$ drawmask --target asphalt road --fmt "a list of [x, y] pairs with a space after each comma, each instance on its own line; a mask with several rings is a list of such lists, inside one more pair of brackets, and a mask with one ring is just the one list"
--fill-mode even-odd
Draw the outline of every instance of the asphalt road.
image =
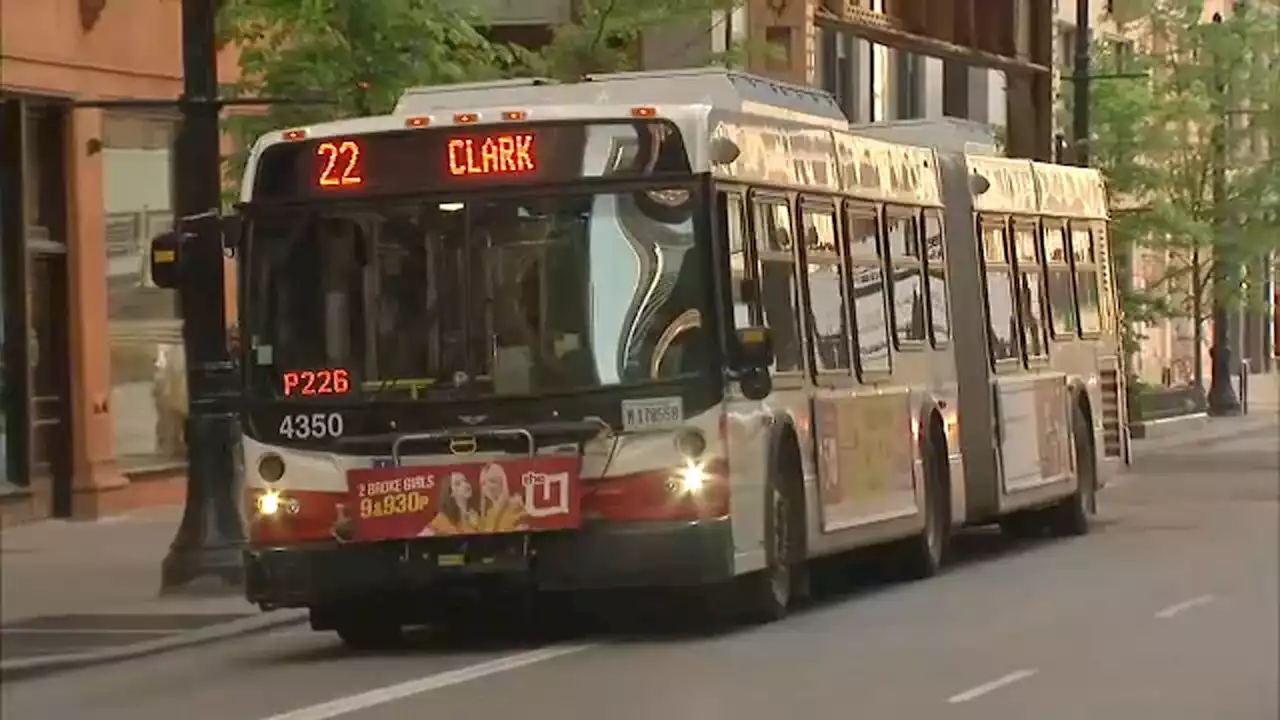
[[969, 537], [961, 561], [946, 574], [921, 583], [850, 581], [824, 594], [811, 607], [778, 624], [711, 635], [617, 628], [551, 647], [520, 647], [509, 640], [453, 640], [425, 633], [396, 653], [359, 655], [342, 651], [334, 637], [298, 628], [127, 663], [20, 682], [3, 688], [4, 716], [10, 720], [97, 718], [105, 720], [418, 720], [430, 718], [573, 720], [841, 718], [1051, 720], [1211, 720], [1275, 720], [1280, 714], [1280, 441], [1275, 428], [1207, 446], [1175, 448], [1141, 460], [1139, 470], [1105, 493], [1097, 531], [1079, 539], [1014, 545], [985, 533]]

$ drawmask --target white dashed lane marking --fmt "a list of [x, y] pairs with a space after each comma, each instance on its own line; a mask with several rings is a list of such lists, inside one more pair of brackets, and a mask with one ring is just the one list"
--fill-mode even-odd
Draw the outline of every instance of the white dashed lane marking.
[[1155, 617], [1159, 619], [1169, 619], [1181, 613], [1194, 608], [1208, 604], [1214, 600], [1214, 596], [1210, 595], [1203, 595], [1168, 606], [1156, 612]]
[[948, 703], [957, 704], [971, 701], [1000, 689], [1031, 677], [1037, 674], [1038, 670], [1029, 668], [1016, 671], [964, 691], [948, 698]]

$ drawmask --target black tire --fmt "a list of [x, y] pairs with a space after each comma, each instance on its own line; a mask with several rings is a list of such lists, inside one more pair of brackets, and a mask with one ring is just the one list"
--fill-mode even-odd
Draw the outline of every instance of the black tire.
[[804, 531], [803, 520], [803, 497], [795, 497], [794, 488], [799, 487], [798, 474], [798, 462], [792, 455], [783, 458], [765, 485], [764, 525], [766, 542], [766, 566], [763, 570], [745, 577], [737, 591], [739, 609], [743, 618], [749, 622], [762, 624], [777, 621], [787, 615], [794, 599], [805, 594], [798, 586], [803, 582], [801, 552]]
[[934, 430], [929, 430], [922, 448], [925, 525], [920, 534], [904, 542], [901, 547], [902, 570], [908, 579], [922, 579], [934, 576], [944, 567], [949, 555], [951, 534], [951, 520], [946, 453]]
[[1050, 534], [1057, 537], [1083, 536], [1089, 532], [1092, 519], [1096, 512], [1097, 468], [1091, 422], [1078, 406], [1073, 413], [1073, 449], [1077, 474], [1077, 489], [1072, 495], [1050, 509], [1047, 514], [1046, 525]]
[[998, 522], [1001, 532], [1007, 537], [1014, 540], [1030, 540], [1045, 537], [1045, 523], [1039, 512], [1021, 512], [1001, 518]]
[[350, 618], [337, 622], [334, 629], [345, 646], [353, 650], [382, 650], [394, 648], [400, 643], [403, 637], [401, 624], [394, 620], [372, 617]]

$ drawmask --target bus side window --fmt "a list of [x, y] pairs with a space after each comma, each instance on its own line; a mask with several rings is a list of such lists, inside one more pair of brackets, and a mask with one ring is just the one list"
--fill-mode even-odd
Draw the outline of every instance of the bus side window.
[[869, 375], [891, 372], [891, 365], [885, 279], [880, 246], [880, 223], [872, 209], [850, 211], [847, 217], [846, 252], [850, 268], [847, 293], [853, 307], [854, 325], [859, 377], [864, 383]]
[[1016, 268], [1016, 283], [1021, 320], [1022, 342], [1026, 361], [1042, 359], [1048, 356], [1048, 343], [1044, 295], [1036, 227], [1033, 220], [1015, 219], [1013, 229]]
[[760, 298], [763, 314], [763, 324], [769, 327], [772, 333], [776, 360], [772, 371], [778, 373], [793, 373], [802, 371], [799, 326], [799, 288], [796, 275], [795, 238], [790, 208], [785, 202], [777, 200], [756, 200], [753, 204], [754, 213], [753, 235], [754, 245], [759, 262]]
[[1065, 339], [1074, 336], [1078, 331], [1078, 316], [1076, 308], [1071, 271], [1064, 229], [1060, 224], [1045, 222], [1043, 229], [1043, 258], [1046, 265], [1046, 272], [1050, 317], [1050, 328], [1055, 339]]
[[735, 329], [761, 324], [761, 313], [753, 261], [749, 249], [747, 233], [746, 205], [741, 195], [721, 192], [719, 196], [721, 219], [722, 245], [726, 250], [729, 266], [729, 277], [728, 290], [730, 297], [733, 325]]
[[932, 342], [934, 348], [943, 348], [948, 344], [950, 337], [948, 288], [945, 261], [945, 239], [940, 212], [928, 209], [923, 215], [925, 267], [925, 274], [928, 280], [927, 292]]
[[979, 223], [985, 270], [986, 309], [990, 335], [989, 341], [992, 360], [997, 363], [1018, 358], [1019, 352], [1018, 329], [1012, 269], [1009, 260], [1005, 219], [980, 218]]
[[1082, 336], [1096, 335], [1102, 331], [1099, 291], [1100, 276], [1093, 234], [1087, 226], [1079, 226], [1072, 223], [1070, 238], [1078, 307], [1079, 331]]
[[886, 221], [888, 253], [888, 269], [891, 279], [891, 297], [896, 346], [900, 349], [918, 347], [926, 340], [927, 324], [923, 261], [920, 243], [920, 234], [917, 214], [904, 209], [886, 209]]
[[839, 372], [846, 376], [852, 366], [850, 348], [851, 336], [844, 294], [844, 275], [838, 252], [836, 222], [834, 210], [824, 208], [802, 207], [802, 225], [804, 232], [804, 267], [807, 272], [806, 328], [813, 347], [813, 356], [818, 372]]

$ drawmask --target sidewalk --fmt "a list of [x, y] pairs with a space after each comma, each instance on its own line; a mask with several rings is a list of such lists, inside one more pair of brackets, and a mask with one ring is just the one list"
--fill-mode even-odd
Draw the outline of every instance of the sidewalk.
[[159, 596], [159, 569], [182, 513], [179, 506], [149, 508], [92, 522], [45, 521], [11, 527], [0, 533], [0, 674], [4, 678], [94, 664], [206, 642], [303, 620], [302, 614], [291, 612], [262, 613], [237, 594], [219, 588], [216, 594]]
[[1219, 418], [1203, 417], [1191, 422], [1172, 423], [1169, 430], [1152, 434], [1144, 439], [1134, 440], [1133, 446], [1135, 455], [1161, 450], [1182, 445], [1201, 445], [1214, 442], [1227, 437], [1268, 433], [1280, 439], [1280, 371], [1267, 374], [1257, 374], [1250, 376], [1248, 384], [1248, 413], [1240, 416]]

